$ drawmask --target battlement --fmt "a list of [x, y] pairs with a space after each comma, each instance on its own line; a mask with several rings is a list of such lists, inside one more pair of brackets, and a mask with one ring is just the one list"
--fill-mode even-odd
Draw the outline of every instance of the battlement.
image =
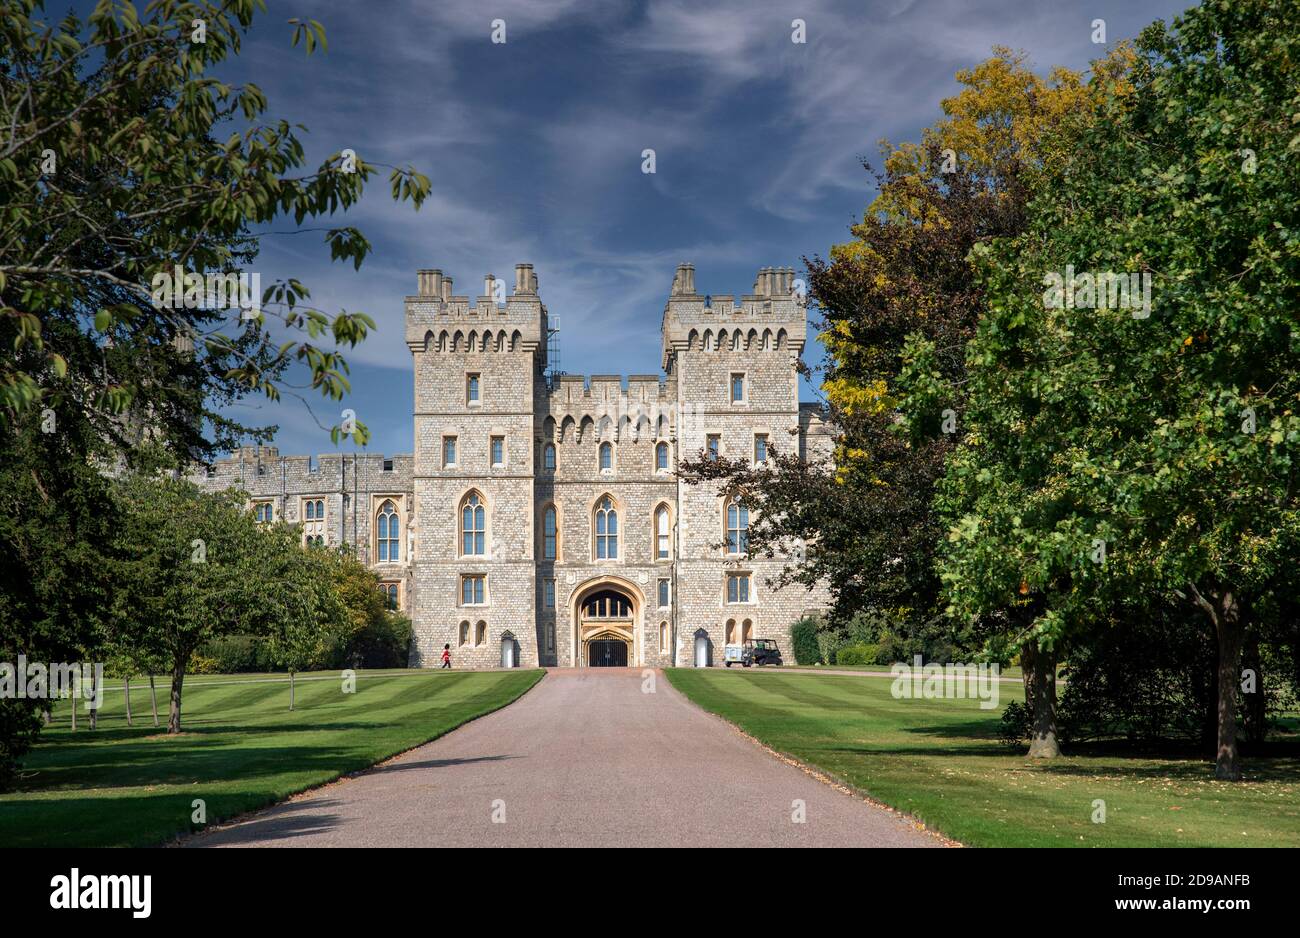
[[589, 376], [567, 374], [559, 377], [547, 395], [551, 410], [563, 411], [571, 407], [586, 408], [599, 404], [620, 405], [624, 410], [630, 405], [664, 403], [672, 401], [674, 389], [671, 383], [665, 383], [659, 375], [633, 375], [625, 377], [620, 375], [595, 375]]
[[505, 284], [490, 273], [484, 276], [483, 294], [475, 297], [454, 294], [453, 279], [440, 269], [423, 269], [417, 272], [417, 294], [405, 296], [406, 342], [411, 351], [541, 351], [544, 358], [547, 312], [538, 294], [538, 281], [531, 264], [516, 264], [514, 291], [506, 295]]
[[693, 264], [680, 264], [677, 269], [663, 315], [662, 334], [662, 367], [669, 372], [676, 354], [693, 349], [704, 351], [750, 351], [788, 348], [795, 353], [802, 353], [806, 331], [806, 314], [804, 292], [796, 282], [794, 269], [789, 267], [763, 267], [758, 270], [752, 293], [736, 298], [732, 294], [702, 295], [696, 293]]

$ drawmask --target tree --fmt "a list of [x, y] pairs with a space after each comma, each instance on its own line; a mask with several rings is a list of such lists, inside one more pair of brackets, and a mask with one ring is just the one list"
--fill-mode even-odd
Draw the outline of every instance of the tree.
[[[187, 275], [253, 273], [261, 239], [354, 204], [378, 168], [343, 147], [313, 169], [306, 166], [300, 125], [264, 120], [269, 102], [254, 84], [231, 85], [212, 74], [236, 58], [261, 0], [158, 0], [140, 11], [130, 4], [101, 2], [86, 18], [70, 13], [54, 23], [43, 22], [40, 0], [0, 0], [0, 186], [0, 347], [0, 474], [4, 475], [0, 544], [7, 574], [0, 588], [0, 649], [51, 662], [89, 643], [112, 598], [102, 592], [112, 567], [103, 553], [119, 522], [98, 472], [105, 467], [139, 466], [141, 444], [158, 440], [171, 452], [174, 465], [207, 458], [246, 439], [267, 439], [274, 428], [243, 426], [221, 412], [246, 394], [342, 397], [349, 388], [344, 350], [363, 339], [374, 324], [363, 312], [329, 312], [309, 303], [309, 288], [291, 275], [267, 286], [252, 316], [237, 307], [154, 304], [156, 278], [180, 268]], [[0, 753], [20, 754], [37, 723], [27, 703], [0, 702]], [[357, 228], [337, 224], [322, 233], [331, 257], [360, 266], [371, 246]], [[430, 182], [411, 168], [390, 168], [392, 198], [421, 205]], [[320, 23], [292, 20], [293, 40], [312, 52], [325, 44]], [[330, 432], [366, 437], [365, 425], [338, 424]]]
[[[206, 289], [183, 288], [185, 302], [159, 303], [160, 275], [241, 272], [256, 260], [262, 229], [287, 216], [297, 224], [354, 205], [376, 169], [348, 149], [306, 172], [299, 128], [284, 121], [260, 122], [268, 103], [258, 86], [226, 84], [211, 73], [238, 52], [261, 2], [152, 2], [142, 15], [129, 5], [102, 3], [84, 20], [71, 13], [52, 26], [35, 20], [39, 0], [4, 0], [0, 31], [6, 53], [0, 63], [0, 121], [13, 132], [0, 147], [0, 174], [8, 193], [0, 212], [0, 296], [7, 340], [21, 353], [0, 363], [0, 413], [11, 417], [52, 398], [65, 399], [121, 450], [130, 450], [144, 427], [187, 460], [235, 445], [250, 430], [231, 422], [214, 407], [252, 391], [274, 398], [295, 386], [337, 400], [348, 390], [346, 359], [320, 340], [347, 347], [363, 339], [374, 323], [362, 313], [331, 314], [307, 303], [308, 289], [291, 276], [267, 287], [257, 309], [203, 308], [196, 304]], [[323, 232], [332, 257], [361, 265], [371, 245], [355, 227], [338, 226]], [[392, 197], [421, 204], [429, 181], [412, 169], [391, 169]], [[320, 23], [292, 20], [294, 42], [303, 41], [309, 53], [326, 44]], [[294, 363], [301, 365], [301, 381], [287, 375]]]
[[[962, 449], [950, 462], [944, 497], [956, 523], [946, 549], [945, 574], [955, 606], [974, 611], [1026, 599], [1017, 625], [1052, 642], [1130, 597], [1155, 590], [1195, 605], [1216, 637], [1218, 695], [1216, 777], [1238, 779], [1237, 696], [1243, 647], [1262, 622], [1275, 621], [1293, 581], [1300, 513], [1297, 501], [1297, 340], [1293, 312], [1300, 297], [1300, 252], [1297, 247], [1300, 138], [1288, 116], [1300, 112], [1300, 93], [1289, 76], [1300, 43], [1281, 0], [1208, 1], [1166, 26], [1157, 22], [1141, 34], [1131, 86], [1109, 87], [1098, 112], [1079, 115], [1068, 158], [1047, 167], [1024, 234], [979, 255], [989, 303], [969, 352], [972, 412]], [[1112, 273], [1139, 277], [1127, 306]], [[1151, 304], [1140, 302], [1149, 281]]]
[[[82, 455], [97, 444], [94, 437], [75, 424], [59, 434], [42, 429], [61, 423], [68, 411], [56, 403], [45, 414], [35, 413], [0, 434], [0, 570], [0, 660], [15, 662], [20, 654], [37, 663], [75, 662], [88, 650], [93, 652], [105, 626], [105, 611], [111, 604], [115, 585], [116, 511], [109, 482]], [[36, 739], [48, 700], [0, 698], [0, 789], [12, 780], [20, 759]]]
[[214, 636], [239, 632], [267, 632], [282, 627], [284, 618], [293, 614], [284, 598], [287, 590], [293, 590], [295, 554], [301, 550], [293, 533], [281, 526], [259, 526], [246, 507], [246, 497], [239, 492], [205, 493], [186, 480], [137, 478], [122, 483], [122, 496], [127, 508], [122, 540], [132, 577], [144, 587], [132, 592], [138, 612], [138, 626], [115, 637], [118, 641], [135, 645], [141, 654], [166, 660], [171, 679], [168, 734], [180, 733], [183, 684], [187, 668], [198, 647]]
[[[838, 435], [834, 462], [806, 464], [793, 453], [774, 456], [770, 470], [728, 460], [692, 460], [683, 467], [687, 481], [714, 484], [751, 504], [750, 550], [768, 555], [789, 554], [790, 543], [806, 544], [784, 576], [804, 583], [825, 582], [832, 592], [831, 626], [873, 609], [911, 633], [932, 633], [945, 607], [935, 561], [947, 527], [934, 506], [935, 488], [965, 421], [966, 347], [983, 306], [983, 292], [969, 258], [973, 246], [1020, 232], [1026, 195], [1039, 167], [1052, 156], [1044, 131], [1096, 97], [1080, 74], [1058, 68], [1045, 80], [1029, 69], [1025, 56], [999, 47], [992, 58], [957, 75], [963, 90], [942, 102], [945, 117], [923, 131], [920, 144], [883, 145], [884, 171], [876, 177], [879, 191], [848, 243], [832, 247], [829, 260], [808, 261], [810, 294], [817, 307], [828, 359], [824, 384], [831, 423]], [[1123, 71], [1128, 52], [1123, 47], [1095, 66], [1098, 71]], [[1003, 621], [991, 615], [978, 621], [985, 633], [995, 633]], [[944, 624], [955, 640], [966, 623]]]
[[[295, 707], [295, 677], [297, 672], [317, 666], [336, 649], [343, 646], [351, 635], [354, 621], [348, 606], [335, 587], [342, 553], [319, 547], [308, 547], [290, 555], [286, 578], [276, 580], [263, 599], [272, 608], [268, 647], [275, 662], [290, 673], [290, 711]], [[378, 596], [376, 587], [370, 591]]]

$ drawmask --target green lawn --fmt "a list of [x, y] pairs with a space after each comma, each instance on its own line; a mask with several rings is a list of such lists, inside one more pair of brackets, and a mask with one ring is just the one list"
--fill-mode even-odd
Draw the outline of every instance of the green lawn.
[[[132, 684], [133, 727], [126, 727], [122, 689], [106, 689], [97, 731], [85, 730], [84, 710], [78, 713], [79, 732], [69, 732], [67, 705], [57, 711], [55, 724], [42, 732], [40, 744], [26, 758], [20, 790], [0, 796], [0, 842], [5, 846], [117, 846], [159, 844], [191, 829], [192, 800], [205, 800], [208, 824], [257, 808], [379, 762], [515, 700], [542, 678], [544, 671], [461, 672], [427, 671], [358, 672], [355, 693], [344, 695], [337, 671], [298, 676], [295, 711], [289, 712], [286, 675], [200, 675], [186, 679], [182, 736], [168, 737], [152, 726], [148, 685]], [[159, 680], [159, 707], [165, 707], [167, 687]]]
[[[893, 699], [889, 678], [841, 675], [758, 673], [719, 669], [675, 669], [667, 672], [670, 683], [700, 706], [727, 719], [775, 749], [820, 768], [870, 796], [915, 815], [934, 828], [968, 845], [990, 846], [1300, 846], [1300, 740], [1294, 732], [1271, 744], [1266, 755], [1244, 759], [1246, 781], [1236, 784], [1214, 781], [1211, 761], [1177, 753], [1139, 753], [1115, 745], [1079, 744], [1065, 757], [1047, 763], [1012, 752], [997, 740], [1000, 711], [1010, 699], [1024, 699], [1020, 686], [1001, 684], [999, 707], [982, 711], [975, 700]], [[1092, 823], [1095, 799], [1105, 800], [1106, 823]]]

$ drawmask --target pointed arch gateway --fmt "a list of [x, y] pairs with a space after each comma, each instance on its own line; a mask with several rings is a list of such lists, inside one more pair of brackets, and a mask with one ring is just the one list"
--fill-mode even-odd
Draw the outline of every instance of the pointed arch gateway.
[[639, 587], [624, 577], [602, 576], [586, 581], [573, 591], [569, 610], [574, 624], [570, 652], [571, 665], [577, 667], [640, 666], [646, 659], [643, 638], [645, 600]]

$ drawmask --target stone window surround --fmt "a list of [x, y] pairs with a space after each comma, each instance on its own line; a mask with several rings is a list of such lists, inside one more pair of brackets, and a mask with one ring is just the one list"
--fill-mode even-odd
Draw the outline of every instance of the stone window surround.
[[[387, 567], [409, 563], [409, 545], [407, 535], [409, 528], [409, 521], [406, 494], [391, 493], [371, 493], [370, 517], [369, 556], [374, 559], [373, 565]], [[397, 516], [399, 528], [398, 541], [399, 561], [380, 561], [378, 547], [378, 518], [384, 503], [392, 501]]]
[[[650, 531], [651, 535], [650, 552], [651, 563], [666, 564], [673, 562], [675, 550], [675, 535], [674, 531], [675, 521], [673, 506], [667, 500], [656, 502], [651, 510], [650, 523]], [[667, 509], [667, 518], [668, 554], [664, 557], [659, 556], [658, 547], [659, 534], [658, 525], [658, 517], [660, 509]]]
[[[749, 388], [748, 371], [728, 371], [727, 390], [728, 403], [732, 406], [745, 406], [749, 404]], [[734, 397], [733, 383], [738, 376], [741, 380], [741, 394], [739, 398]]]
[[[556, 501], [546, 501], [540, 507], [538, 522], [536, 526], [537, 535], [536, 556], [539, 560], [549, 563], [559, 563], [563, 561], [564, 542], [563, 531], [564, 518], [562, 508]], [[547, 508], [554, 509], [556, 517], [555, 550], [555, 555], [552, 559], [545, 556], [545, 517]], [[593, 524], [594, 522], [594, 507], [593, 509]]]
[[[592, 563], [613, 563], [622, 564], [626, 551], [626, 539], [625, 526], [626, 516], [623, 504], [611, 491], [605, 491], [598, 494], [591, 502], [588, 513], [590, 529], [590, 558]], [[597, 526], [596, 519], [597, 507], [606, 497], [610, 500], [615, 518], [620, 523], [615, 537], [615, 556], [611, 557], [598, 558], [597, 549]]]
[[[458, 608], [472, 608], [479, 609], [488, 607], [491, 603], [491, 595], [489, 589], [488, 577], [487, 573], [470, 572], [459, 574], [458, 578], [456, 595]], [[483, 602], [463, 602], [465, 585], [467, 581], [476, 578], [482, 580]]]
[[[748, 607], [757, 605], [756, 588], [752, 569], [725, 569], [722, 579], [721, 606], [725, 608]], [[729, 584], [732, 577], [745, 577], [748, 582], [748, 599], [740, 600], [733, 602], [729, 600]]]
[[[478, 487], [471, 485], [462, 491], [455, 504], [454, 528], [456, 533], [454, 548], [454, 556], [459, 559], [491, 559], [493, 511], [491, 500]], [[483, 538], [484, 554], [467, 554], [463, 552], [464, 542], [463, 511], [469, 498], [474, 495], [478, 495], [484, 514]]]

